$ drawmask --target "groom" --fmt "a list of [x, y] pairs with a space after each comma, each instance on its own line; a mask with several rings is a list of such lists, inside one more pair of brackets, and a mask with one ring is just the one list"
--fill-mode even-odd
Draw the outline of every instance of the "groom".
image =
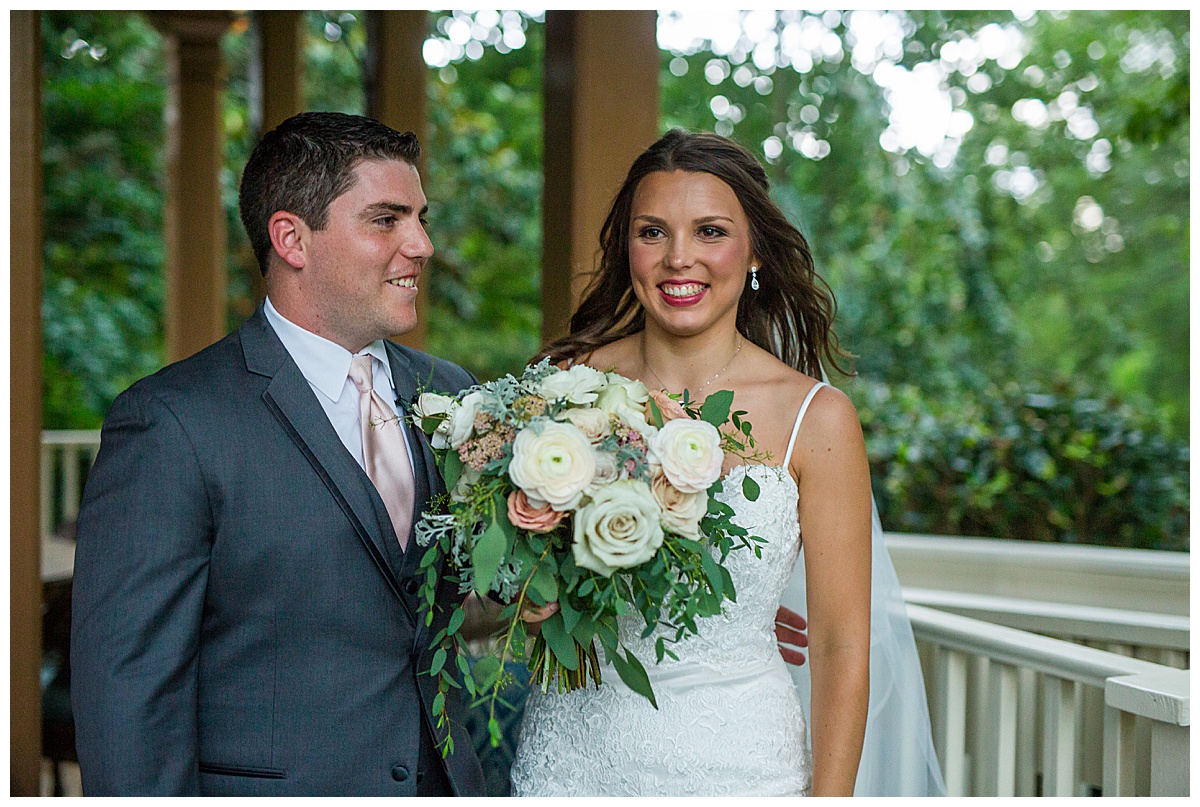
[[[263, 138], [245, 167], [240, 196], [241, 216], [266, 281], [267, 300], [236, 333], [134, 385], [113, 403], [79, 517], [73, 605], [72, 699], [86, 795], [480, 795], [483, 783], [456, 690], [448, 693], [455, 752], [443, 761], [437, 747], [446, 733], [429, 718], [437, 687], [430, 675], [430, 638], [444, 626], [445, 610], [427, 628], [418, 609], [419, 559], [411, 524], [442, 487], [424, 436], [396, 420], [420, 388], [454, 393], [475, 380], [462, 368], [387, 340], [416, 326], [416, 286], [433, 250], [424, 228], [426, 202], [417, 171], [418, 142], [366, 117], [310, 112], [287, 120]], [[456, 593], [444, 586], [438, 597], [447, 604]]]

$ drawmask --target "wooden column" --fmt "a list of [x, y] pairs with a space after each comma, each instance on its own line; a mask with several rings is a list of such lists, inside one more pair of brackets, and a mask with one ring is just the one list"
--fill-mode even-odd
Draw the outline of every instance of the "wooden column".
[[[422, 53], [423, 44], [429, 33], [430, 13], [425, 10], [381, 10], [367, 12], [368, 55], [365, 75], [368, 115], [400, 132], [413, 131], [422, 144], [423, 155], [418, 168], [424, 182], [426, 177], [424, 151], [429, 148], [426, 103], [426, 78], [428, 71]], [[395, 340], [412, 348], [424, 349], [427, 341], [428, 277], [419, 281], [417, 304], [417, 326], [411, 331]], [[451, 204], [453, 200], [438, 200], [443, 204]]]
[[260, 11], [253, 12], [259, 36], [259, 56], [262, 80], [261, 89], [261, 133], [269, 131], [286, 119], [303, 111], [302, 79], [303, 75], [303, 37], [301, 24], [305, 15], [302, 11]]
[[226, 236], [219, 178], [223, 163], [221, 94], [224, 80], [219, 42], [234, 17], [227, 11], [153, 11], [150, 16], [165, 38], [168, 70], [167, 123], [167, 195], [164, 214], [166, 257], [165, 343], [167, 361], [176, 361], [194, 353], [226, 335]]
[[42, 270], [41, 76], [41, 32], [38, 11], [10, 11], [10, 535], [10, 778], [11, 796], [39, 796], [41, 748], [40, 668], [41, 662], [40, 495], [40, 445], [42, 398], [41, 274]]
[[543, 244], [542, 281], [543, 340], [563, 335], [597, 256], [599, 230], [614, 196], [634, 159], [659, 137], [658, 75], [660, 55], [656, 39], [657, 13], [653, 11], [547, 11], [545, 24]]

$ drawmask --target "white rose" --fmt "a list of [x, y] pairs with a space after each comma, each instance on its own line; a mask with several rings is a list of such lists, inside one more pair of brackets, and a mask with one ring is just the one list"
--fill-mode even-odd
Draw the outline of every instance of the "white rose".
[[596, 401], [598, 392], [603, 389], [607, 383], [605, 374], [588, 366], [580, 364], [574, 366], [567, 370], [551, 374], [542, 380], [537, 387], [538, 393], [551, 402], [562, 400], [578, 405], [590, 404]]
[[543, 422], [540, 435], [533, 426], [522, 429], [515, 438], [509, 472], [512, 482], [526, 492], [527, 497], [535, 508], [546, 502], [555, 510], [566, 511], [576, 507], [595, 474], [595, 452], [583, 433], [571, 423]]
[[621, 474], [621, 468], [618, 464], [614, 455], [605, 452], [597, 451], [595, 455], [596, 469], [592, 482], [585, 493], [592, 495], [604, 487], [620, 478]]
[[708, 498], [706, 492], [685, 493], [674, 487], [662, 472], [654, 475], [651, 485], [652, 492], [661, 509], [660, 519], [664, 529], [681, 536], [698, 540], [700, 536], [699, 523], [707, 512]]
[[576, 564], [607, 576], [619, 569], [635, 567], [651, 559], [662, 544], [664, 536], [659, 518], [659, 507], [646, 483], [634, 479], [615, 482], [595, 494], [591, 502], [582, 508], [575, 514], [573, 553]]
[[684, 493], [696, 493], [706, 491], [710, 485], [719, 478], [724, 457], [720, 444], [720, 435], [715, 427], [704, 421], [687, 418], [668, 421], [650, 440], [650, 448], [660, 463], [663, 471], [670, 483]]
[[485, 396], [477, 391], [468, 394], [455, 406], [451, 408], [448, 422], [446, 439], [450, 448], [457, 450], [459, 446], [471, 437], [474, 428], [474, 424]]
[[607, 378], [607, 385], [599, 395], [595, 406], [605, 411], [613, 413], [648, 439], [658, 430], [646, 421], [645, 414], [646, 403], [650, 398], [650, 392], [643, 382], [626, 378], [616, 373], [608, 373]]
[[612, 433], [610, 417], [608, 412], [593, 408], [578, 408], [565, 410], [559, 415], [560, 419], [568, 421], [580, 429], [593, 445], [599, 444], [606, 437]]
[[413, 409], [414, 414], [422, 421], [428, 418], [440, 418], [431, 440], [433, 447], [439, 449], [444, 449], [449, 447], [448, 437], [449, 433], [449, 419], [448, 415], [454, 405], [454, 398], [436, 393], [422, 393]]

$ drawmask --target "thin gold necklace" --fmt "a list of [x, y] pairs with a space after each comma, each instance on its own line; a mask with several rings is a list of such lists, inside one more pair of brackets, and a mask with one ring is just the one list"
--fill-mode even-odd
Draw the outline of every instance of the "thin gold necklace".
[[[723, 367], [703, 384], [700, 387], [696, 392], [696, 397], [728, 370], [740, 352], [742, 345], [742, 339], [739, 332], [737, 335], [737, 344], [733, 354]], [[645, 336], [643, 331], [641, 342], [641, 352], [643, 360], [643, 365], [647, 369], [664, 391], [667, 391], [667, 386], [653, 369], [648, 360], [645, 347]]]

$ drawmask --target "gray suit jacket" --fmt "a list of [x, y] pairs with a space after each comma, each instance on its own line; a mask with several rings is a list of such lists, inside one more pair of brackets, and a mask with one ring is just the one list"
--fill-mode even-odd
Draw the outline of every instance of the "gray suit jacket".
[[[100, 450], [87, 483], [79, 518], [73, 603], [72, 698], [86, 794], [411, 795], [418, 792], [418, 774], [438, 764], [430, 739], [445, 736], [428, 717], [437, 686], [429, 675], [429, 640], [449, 616], [443, 609], [428, 629], [417, 615], [417, 569], [422, 551], [411, 537], [402, 553], [381, 499], [367, 476], [345, 449], [307, 382], [259, 309], [241, 329], [201, 352], [135, 384], [115, 401], [105, 422]], [[407, 405], [420, 387], [454, 393], [475, 380], [455, 365], [388, 342], [387, 348], [400, 401]], [[463, 708], [452, 688], [450, 701], [455, 751], [443, 765], [455, 794], [482, 794], [481, 771], [464, 728]], [[443, 489], [428, 444], [417, 429], [409, 429], [415, 468], [417, 513]], [[444, 582], [441, 603], [457, 595]]]

